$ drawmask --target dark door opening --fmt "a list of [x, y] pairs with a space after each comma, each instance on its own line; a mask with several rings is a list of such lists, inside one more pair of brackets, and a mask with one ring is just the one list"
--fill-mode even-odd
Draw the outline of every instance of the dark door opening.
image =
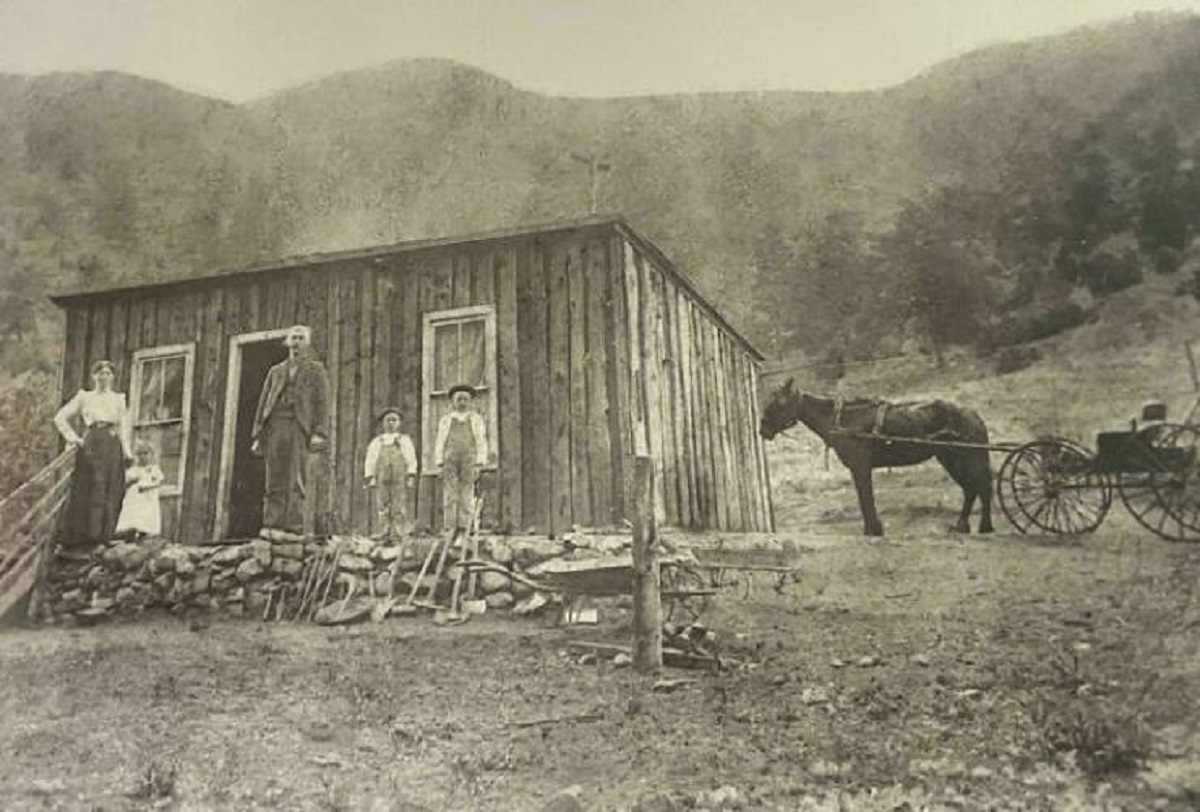
[[257, 404], [270, 367], [287, 358], [287, 350], [278, 338], [243, 344], [237, 351], [241, 351], [241, 367], [235, 428], [227, 537], [240, 539], [254, 537], [261, 530], [264, 487], [264, 459], [250, 453], [252, 427]]

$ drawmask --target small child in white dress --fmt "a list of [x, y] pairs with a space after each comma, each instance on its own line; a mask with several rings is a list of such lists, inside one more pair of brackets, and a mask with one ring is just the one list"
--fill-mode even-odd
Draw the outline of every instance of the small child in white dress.
[[161, 535], [161, 516], [159, 500], [159, 491], [165, 477], [154, 459], [154, 450], [151, 444], [144, 440], [138, 440], [134, 445], [135, 464], [126, 470], [126, 490], [116, 528], [116, 536], [133, 537], [135, 541], [147, 536]]

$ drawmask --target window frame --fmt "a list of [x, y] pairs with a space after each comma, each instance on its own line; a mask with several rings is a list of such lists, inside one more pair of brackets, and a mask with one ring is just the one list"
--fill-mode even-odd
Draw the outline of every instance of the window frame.
[[482, 412], [488, 431], [489, 460], [482, 470], [496, 470], [498, 466], [498, 413], [499, 407], [497, 353], [497, 316], [495, 305], [486, 304], [424, 312], [422, 323], [422, 388], [421, 463], [422, 471], [428, 475], [436, 474], [433, 462], [433, 447], [436, 441], [437, 426], [431, 423], [431, 401], [436, 396], [444, 396], [449, 389], [435, 390], [435, 338], [437, 328], [450, 324], [482, 321], [484, 340], [484, 373], [487, 408]]
[[[131, 361], [131, 374], [129, 392], [130, 430], [131, 441], [136, 440], [138, 428], [180, 423], [182, 428], [179, 463], [178, 481], [170, 485], [164, 484], [159, 495], [166, 497], [179, 497], [183, 492], [186, 480], [190, 436], [195, 350], [195, 342], [177, 344], [155, 346], [134, 351]], [[167, 420], [139, 420], [144, 363], [182, 356], [184, 361], [182, 403], [180, 417]]]

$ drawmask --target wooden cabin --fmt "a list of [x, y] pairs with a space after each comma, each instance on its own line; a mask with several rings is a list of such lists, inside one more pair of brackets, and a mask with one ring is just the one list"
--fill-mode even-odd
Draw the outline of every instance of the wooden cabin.
[[[557, 534], [575, 527], [619, 527], [631, 512], [632, 455], [646, 452], [654, 459], [657, 515], [663, 525], [729, 531], [773, 530], [767, 461], [759, 435], [758, 375], [762, 356], [660, 251], [619, 217], [603, 217], [500, 232], [309, 256], [203, 277], [53, 297], [67, 315], [61, 377], [64, 401], [87, 382], [90, 362], [107, 357], [119, 366], [119, 388], [128, 393], [137, 436], [152, 438], [169, 481], [162, 498], [166, 535], [194, 544], [253, 535], [261, 519], [262, 462], [249, 454], [249, 425], [268, 367], [287, 356], [280, 340], [289, 325], [306, 324], [313, 329], [313, 347], [330, 374], [333, 435], [328, 452], [316, 460], [315, 528], [321, 532], [365, 531], [369, 521], [362, 471], [365, 451], [383, 407], [398, 404], [425, 468], [449, 385], [466, 380], [481, 389], [476, 402], [490, 429], [495, 464], [480, 477], [485, 503], [484, 525], [501, 532]], [[436, 476], [421, 475], [413, 509], [419, 524], [435, 528], [440, 521], [440, 488]]]

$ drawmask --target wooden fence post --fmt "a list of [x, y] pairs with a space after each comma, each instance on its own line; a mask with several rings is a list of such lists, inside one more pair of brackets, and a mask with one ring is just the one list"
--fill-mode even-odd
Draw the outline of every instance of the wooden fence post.
[[659, 565], [657, 547], [657, 531], [654, 514], [654, 489], [652, 460], [649, 456], [636, 456], [634, 466], [634, 496], [635, 512], [633, 526], [633, 576], [634, 620], [633, 663], [636, 670], [644, 673], [655, 672], [662, 667], [662, 619]]

